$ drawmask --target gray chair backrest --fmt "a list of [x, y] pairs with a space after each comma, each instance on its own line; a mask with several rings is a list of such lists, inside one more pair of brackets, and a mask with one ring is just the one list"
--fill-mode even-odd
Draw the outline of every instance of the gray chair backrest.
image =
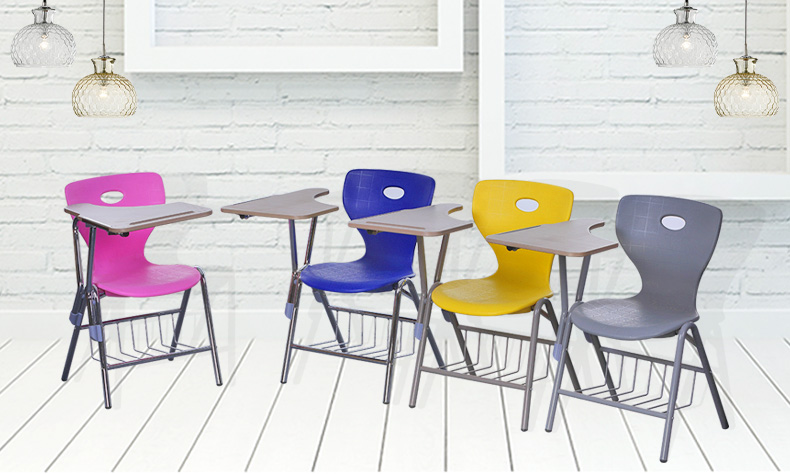
[[624, 196], [619, 203], [616, 220], [616, 232], [619, 241], [630, 260], [634, 263], [642, 280], [642, 289], [639, 294], [640, 298], [671, 311], [696, 311], [696, 298], [700, 279], [712, 256], [720, 233], [722, 218], [721, 210], [713, 206], [695, 201], [671, 197], [640, 195]]

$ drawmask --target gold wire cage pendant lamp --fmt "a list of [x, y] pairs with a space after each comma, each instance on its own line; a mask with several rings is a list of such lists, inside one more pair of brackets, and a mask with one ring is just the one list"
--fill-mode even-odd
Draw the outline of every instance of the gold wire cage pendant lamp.
[[722, 117], [765, 117], [777, 115], [779, 107], [779, 98], [777, 90], [773, 82], [766, 77], [755, 72], [755, 64], [757, 59], [749, 55], [747, 41], [747, 18], [748, 0], [745, 0], [744, 37], [744, 56], [734, 59], [736, 66], [736, 73], [725, 78], [718, 84], [714, 94], [714, 103], [717, 114]]
[[92, 59], [94, 67], [94, 73], [84, 77], [76, 84], [72, 94], [72, 105], [75, 114], [80, 117], [127, 117], [133, 115], [137, 109], [137, 95], [132, 83], [124, 77], [113, 72], [114, 59], [106, 55], [105, 34], [106, 0], [103, 0], [102, 43], [102, 56]]

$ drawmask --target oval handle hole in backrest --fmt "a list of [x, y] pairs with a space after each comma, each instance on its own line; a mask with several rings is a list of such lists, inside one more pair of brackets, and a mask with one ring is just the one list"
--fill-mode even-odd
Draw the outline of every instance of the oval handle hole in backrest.
[[676, 231], [683, 229], [686, 225], [686, 221], [682, 217], [674, 215], [667, 215], [662, 218], [661, 221], [662, 226], [669, 230]]
[[383, 191], [384, 196], [388, 198], [388, 199], [397, 200], [401, 199], [405, 194], [405, 192], [402, 188], [394, 186], [389, 186], [391, 187], [386, 187]]
[[524, 212], [533, 212], [538, 209], [539, 205], [538, 201], [531, 199], [525, 198], [523, 199], [519, 199], [516, 203], [516, 207], [520, 210]]
[[109, 191], [102, 194], [100, 198], [104, 203], [111, 204], [115, 204], [119, 202], [123, 199], [124, 195], [119, 191]]

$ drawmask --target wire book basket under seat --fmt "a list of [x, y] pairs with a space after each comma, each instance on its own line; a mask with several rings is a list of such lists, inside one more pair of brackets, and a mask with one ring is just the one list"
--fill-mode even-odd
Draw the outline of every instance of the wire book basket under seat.
[[[455, 356], [445, 364], [436, 367], [422, 366], [423, 371], [464, 379], [471, 379], [490, 384], [525, 390], [528, 370], [529, 336], [459, 325], [463, 340], [464, 353], [457, 349], [450, 353]], [[544, 355], [538, 363], [533, 376], [533, 383], [545, 379], [549, 376], [548, 351], [554, 341], [538, 338], [538, 343], [544, 345], [544, 350], [538, 351]]]
[[[670, 383], [673, 377], [673, 366], [672, 361], [626, 351], [614, 348], [601, 347], [604, 357], [605, 370], [593, 371], [599, 381], [578, 391], [560, 390], [561, 394], [602, 404], [612, 406], [661, 418], [665, 417], [670, 400]], [[686, 389], [683, 394], [679, 394], [675, 411], [693, 405], [698, 373], [705, 372], [702, 368], [682, 363], [680, 378], [682, 384]], [[609, 384], [604, 374], [608, 374], [610, 378]]]
[[[336, 324], [330, 338], [309, 344], [292, 344], [294, 349], [320, 353], [362, 360], [380, 364], [387, 364], [392, 327], [392, 315], [364, 310], [332, 306], [327, 306], [334, 316]], [[397, 327], [394, 344], [395, 358], [408, 357], [416, 352], [416, 342], [412, 336], [416, 319], [398, 315]]]
[[[162, 359], [168, 359], [212, 350], [210, 346], [191, 345], [183, 342], [183, 334], [177, 337], [177, 316], [180, 310], [176, 309], [167, 311], [152, 313], [109, 321], [103, 323], [103, 334], [99, 337], [96, 333], [91, 334], [90, 341], [91, 357], [95, 360], [100, 362], [98, 347], [93, 337], [103, 338], [106, 349], [107, 366], [108, 370], [126, 367]], [[82, 329], [90, 327], [86, 325]]]

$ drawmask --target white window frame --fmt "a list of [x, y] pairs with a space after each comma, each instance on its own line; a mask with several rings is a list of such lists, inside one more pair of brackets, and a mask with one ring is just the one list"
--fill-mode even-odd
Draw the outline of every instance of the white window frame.
[[[480, 0], [479, 10], [479, 179], [523, 179], [546, 182], [567, 187], [574, 192], [576, 200], [591, 201], [612, 201], [628, 194], [654, 194], [722, 201], [775, 200], [790, 200], [790, 153], [783, 173], [753, 172], [550, 172], [508, 173], [506, 169], [505, 150], [505, 0]], [[790, 61], [788, 61], [788, 90], [790, 90]], [[790, 119], [787, 133], [790, 146]], [[790, 25], [790, 9], [788, 9], [788, 25]], [[788, 48], [790, 51], [790, 34], [788, 34]], [[781, 107], [786, 107], [786, 101], [782, 101]]]
[[286, 72], [291, 73], [314, 72], [463, 72], [464, 20], [463, 0], [437, 0], [437, 46], [262, 46], [250, 47], [228, 46], [155, 46], [155, 0], [125, 0], [125, 71], [136, 73]]

